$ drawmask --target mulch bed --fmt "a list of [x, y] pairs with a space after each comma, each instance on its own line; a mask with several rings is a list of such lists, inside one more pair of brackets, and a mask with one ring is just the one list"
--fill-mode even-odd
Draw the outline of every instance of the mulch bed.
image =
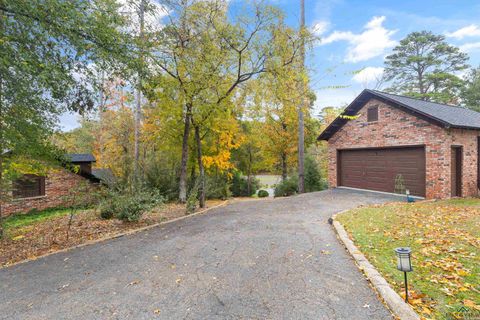
[[[174, 219], [180, 217], [185, 216], [185, 206], [178, 204], [166, 204], [146, 214], [137, 222], [125, 222], [115, 219], [105, 220], [100, 218], [98, 213], [94, 210], [87, 210], [79, 212], [74, 216], [67, 239], [67, 235], [69, 215], [47, 219], [24, 227], [8, 230], [7, 236], [0, 240], [0, 268], [24, 260], [31, 260], [42, 255], [82, 244], [86, 242], [102, 238], [111, 237], [128, 231], [137, 229], [157, 223]], [[207, 202], [207, 208], [220, 204], [222, 201], [213, 200]]]

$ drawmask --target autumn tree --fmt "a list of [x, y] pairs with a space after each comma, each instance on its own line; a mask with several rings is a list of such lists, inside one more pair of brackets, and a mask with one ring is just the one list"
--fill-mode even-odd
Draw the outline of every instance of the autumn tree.
[[[318, 141], [314, 144], [312, 144], [308, 150], [309, 155], [313, 158], [318, 165], [320, 169], [320, 173], [321, 177], [327, 177], [328, 173], [328, 143], [325, 141]], [[319, 121], [314, 121], [313, 125], [315, 127], [312, 131], [317, 133], [315, 140], [317, 137], [319, 132], [323, 132], [324, 129], [334, 121], [337, 117], [343, 113], [345, 107], [335, 107], [329, 106], [321, 109], [321, 110], [317, 117]]]
[[134, 100], [133, 96], [126, 86], [126, 81], [117, 78], [104, 84], [104, 101], [100, 116], [96, 114], [85, 116], [80, 123], [80, 127], [65, 133], [57, 133], [54, 137], [55, 144], [63, 150], [72, 153], [92, 153], [96, 159], [96, 166], [103, 168], [109, 168], [118, 177], [120, 182], [132, 186], [134, 182], [135, 148]]
[[[269, 71], [261, 75], [257, 82], [257, 90], [255, 98], [255, 107], [262, 122], [262, 135], [267, 142], [262, 145], [268, 162], [280, 168], [283, 181], [287, 178], [289, 167], [297, 165], [298, 139], [298, 119], [300, 106], [305, 123], [308, 123], [310, 118], [309, 109], [313, 100], [308, 88], [302, 84], [307, 83], [307, 76], [303, 67], [301, 57], [294, 51], [298, 49], [288, 45], [288, 39], [294, 31], [286, 27], [284, 32], [279, 32], [272, 42], [272, 46], [276, 59], [269, 61], [268, 66]], [[297, 88], [304, 88], [302, 91]]]
[[399, 45], [393, 49], [393, 53], [385, 58], [385, 79], [392, 82], [389, 91], [407, 95], [426, 100], [444, 103], [450, 103], [454, 104], [458, 103], [458, 97], [464, 82], [458, 77], [457, 73], [466, 69], [467, 65], [468, 56], [456, 47], [448, 44], [443, 35], [436, 35], [428, 31], [412, 32], [400, 41]]
[[[203, 128], [214, 118], [228, 110], [232, 104], [231, 99], [239, 86], [258, 75], [267, 71], [267, 63], [274, 58], [272, 48], [273, 40], [281, 30], [285, 30], [281, 23], [281, 14], [272, 7], [257, 4], [245, 11], [248, 15], [239, 15], [233, 20], [227, 16], [228, 7], [225, 1], [181, 1], [172, 5], [172, 13], [169, 18], [170, 22], [163, 30], [156, 63], [165, 74], [176, 80], [178, 106], [182, 111], [183, 131], [179, 191], [179, 198], [182, 202], [186, 201], [188, 145], [191, 127], [193, 126], [200, 176], [202, 186], [204, 179], [202, 156], [202, 131], [208, 132], [208, 128]], [[285, 46], [294, 47], [291, 58], [283, 61], [288, 64], [292, 62], [300, 43], [299, 36], [294, 33]]]
[[247, 178], [247, 194], [251, 194], [252, 177], [258, 173], [261, 169], [265, 169], [265, 164], [264, 160], [265, 158], [262, 151], [262, 145], [264, 141], [262, 134], [261, 128], [263, 124], [257, 120], [250, 119], [248, 120], [244, 120], [240, 122], [241, 131], [244, 138], [242, 144], [232, 152], [232, 159], [236, 168], [245, 174]]
[[461, 94], [462, 102], [465, 106], [476, 111], [480, 112], [480, 68], [472, 69], [466, 77], [465, 86], [462, 90]]
[[1, 176], [3, 163], [9, 159], [3, 157], [3, 151], [8, 150], [17, 155], [29, 155], [39, 159], [54, 148], [48, 147], [49, 136], [55, 126], [56, 116], [65, 110], [82, 111], [93, 108], [92, 98], [95, 94], [95, 79], [92, 68], [101, 59], [108, 68], [114, 68], [121, 60], [126, 61], [128, 37], [121, 31], [124, 21], [117, 11], [119, 5], [113, 0], [84, 1], [80, 0], [65, 1], [54, 0], [50, 1], [0, 1], [0, 51], [2, 55], [0, 63], [0, 181], [4, 181]]
[[92, 153], [92, 154], [96, 151], [95, 146], [97, 143], [97, 136], [100, 135], [99, 125], [99, 121], [93, 121], [88, 118], [82, 118], [79, 127], [67, 132], [59, 132], [55, 133], [52, 137], [52, 141], [56, 146], [65, 151], [69, 153]]

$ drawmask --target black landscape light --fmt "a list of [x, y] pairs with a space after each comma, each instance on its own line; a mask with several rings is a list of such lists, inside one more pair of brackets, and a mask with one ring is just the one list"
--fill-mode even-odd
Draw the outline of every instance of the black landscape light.
[[408, 302], [408, 291], [407, 272], [409, 272], [413, 271], [411, 263], [411, 249], [408, 247], [400, 247], [395, 249], [395, 252], [397, 256], [397, 269], [400, 271], [404, 272], [405, 290], [405, 302], [409, 303]]

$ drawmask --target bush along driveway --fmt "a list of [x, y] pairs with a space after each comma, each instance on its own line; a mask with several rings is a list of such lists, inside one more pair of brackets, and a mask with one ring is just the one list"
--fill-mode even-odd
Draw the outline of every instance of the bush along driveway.
[[428, 319], [461, 319], [471, 316], [480, 317], [480, 199], [455, 199], [450, 200], [409, 204], [403, 203], [389, 204], [356, 209], [337, 216], [337, 220], [342, 223], [358, 247], [398, 293], [404, 296], [403, 273], [396, 270], [396, 258], [393, 251], [395, 247], [408, 246], [413, 250], [413, 272], [409, 273], [410, 303], [419, 314]]
[[58, 254], [0, 270], [0, 314], [7, 319], [273, 319], [392, 319], [391, 314], [381, 302], [338, 240], [327, 220], [334, 213], [363, 204], [379, 203], [390, 200], [384, 196], [341, 190], [335, 190], [273, 200], [237, 202], [190, 218], [160, 226], [146, 231]]

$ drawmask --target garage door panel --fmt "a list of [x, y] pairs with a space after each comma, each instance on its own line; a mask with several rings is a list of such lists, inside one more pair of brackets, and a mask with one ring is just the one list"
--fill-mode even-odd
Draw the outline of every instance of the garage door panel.
[[395, 178], [399, 173], [403, 176], [406, 188], [414, 195], [425, 196], [425, 153], [423, 147], [410, 147], [406, 148], [365, 149], [353, 150], [342, 150], [339, 154], [339, 185], [358, 188], [389, 192], [394, 192], [395, 186]]

